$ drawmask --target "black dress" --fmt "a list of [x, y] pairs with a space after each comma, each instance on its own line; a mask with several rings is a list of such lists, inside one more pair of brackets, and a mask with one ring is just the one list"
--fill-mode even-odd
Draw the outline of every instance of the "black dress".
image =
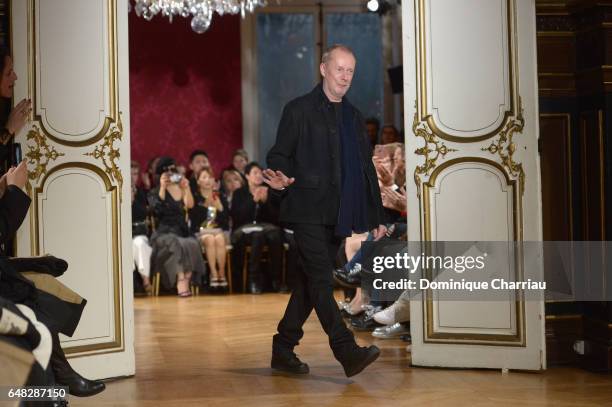
[[176, 284], [178, 273], [192, 273], [192, 281], [197, 284], [201, 284], [205, 275], [206, 271], [199, 242], [190, 234], [185, 215], [185, 208], [182, 200], [177, 201], [167, 192], [164, 200], [159, 199], [159, 188], [155, 188], [149, 194], [149, 204], [152, 211], [157, 220], [157, 227], [151, 238], [151, 243], [153, 250], [151, 265], [153, 273], [159, 272], [161, 276], [161, 282], [163, 287], [168, 290], [172, 289]]

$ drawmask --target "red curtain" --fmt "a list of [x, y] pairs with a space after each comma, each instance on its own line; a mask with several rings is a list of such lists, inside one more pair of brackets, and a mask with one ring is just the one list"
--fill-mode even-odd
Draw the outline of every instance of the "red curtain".
[[216, 174], [230, 163], [232, 151], [242, 146], [241, 82], [240, 57], [240, 18], [236, 16], [215, 16], [209, 30], [203, 34], [197, 34], [190, 29], [190, 19], [176, 18], [171, 24], [167, 18], [158, 16], [149, 22], [131, 12], [129, 20], [131, 151], [132, 159], [138, 161], [144, 169], [149, 159], [158, 155], [169, 155], [187, 166], [190, 152], [197, 148], [207, 151]]

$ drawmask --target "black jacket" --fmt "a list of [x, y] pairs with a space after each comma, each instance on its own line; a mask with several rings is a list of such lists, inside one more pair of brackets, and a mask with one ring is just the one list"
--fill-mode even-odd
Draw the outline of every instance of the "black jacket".
[[[289, 102], [284, 108], [278, 130], [276, 142], [267, 155], [267, 164], [269, 168], [281, 171], [290, 177], [295, 177], [295, 182], [282, 192], [280, 207], [280, 221], [290, 223], [303, 223], [333, 225], [337, 223], [340, 203], [341, 187], [340, 137], [334, 108], [323, 92], [322, 86], [318, 85], [310, 93]], [[371, 230], [384, 223], [384, 214], [376, 172], [372, 162], [371, 147], [366, 134], [365, 121], [361, 113], [344, 97], [343, 103], [347, 103], [353, 111], [360, 155], [354, 159], [361, 161], [365, 181], [368, 228]]]
[[246, 224], [250, 224], [254, 222], [262, 223], [278, 224], [278, 214], [276, 198], [270, 193], [268, 193], [268, 198], [264, 204], [256, 204], [253, 200], [253, 196], [250, 191], [248, 185], [245, 186], [235, 191], [232, 198], [232, 205], [229, 213], [233, 221], [233, 229], [236, 229]]

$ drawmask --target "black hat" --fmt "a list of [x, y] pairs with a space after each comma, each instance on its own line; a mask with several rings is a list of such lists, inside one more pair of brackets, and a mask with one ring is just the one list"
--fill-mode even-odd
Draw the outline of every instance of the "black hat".
[[164, 156], [159, 159], [156, 169], [156, 174], [160, 175], [168, 170], [168, 166], [169, 167], [177, 165], [174, 159], [170, 157]]

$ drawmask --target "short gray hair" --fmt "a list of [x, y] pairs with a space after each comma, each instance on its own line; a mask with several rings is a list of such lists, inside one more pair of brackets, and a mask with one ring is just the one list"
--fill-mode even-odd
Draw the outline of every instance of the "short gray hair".
[[352, 49], [349, 47], [345, 45], [341, 44], [334, 44], [330, 46], [329, 46], [324, 52], [322, 56], [321, 62], [325, 64], [329, 61], [332, 52], [336, 50], [341, 50], [351, 54], [355, 59], [356, 59], [355, 55]]

